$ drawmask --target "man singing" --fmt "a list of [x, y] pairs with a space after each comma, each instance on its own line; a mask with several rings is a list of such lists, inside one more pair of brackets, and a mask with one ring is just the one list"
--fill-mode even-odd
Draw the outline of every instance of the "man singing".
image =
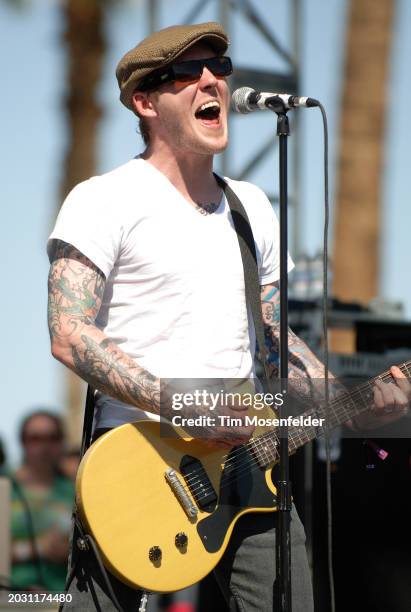
[[[49, 323], [53, 355], [97, 390], [94, 439], [108, 429], [143, 418], [158, 418], [160, 406], [160, 378], [252, 378], [254, 374], [255, 333], [245, 299], [243, 266], [228, 203], [213, 173], [213, 157], [226, 148], [229, 93], [226, 78], [233, 72], [230, 58], [225, 55], [229, 41], [221, 24], [211, 23], [168, 27], [146, 38], [119, 61], [117, 75], [122, 103], [139, 117], [141, 131], [146, 147], [144, 152], [113, 171], [92, 178], [76, 186], [65, 201], [47, 245], [51, 263], [49, 279]], [[231, 611], [268, 612], [275, 610], [274, 591], [276, 513], [261, 514], [249, 513], [238, 520], [229, 547], [214, 572]], [[278, 223], [267, 196], [253, 184], [225, 179], [247, 211], [255, 241], [265, 330], [274, 376], [278, 343], [279, 263]], [[77, 569], [69, 590], [74, 600], [64, 610], [115, 610], [96, 564], [90, 561]], [[302, 525], [293, 507], [291, 515], [292, 574], [293, 612], [310, 612], [313, 608], [311, 584]], [[411, 387], [398, 369], [391, 369], [397, 384], [376, 386], [373, 409], [382, 424], [399, 417], [407, 408]], [[290, 331], [290, 376], [302, 390], [306, 380], [323, 378], [323, 367], [307, 346]], [[206, 443], [232, 446], [249, 440], [253, 428], [219, 427], [215, 438]], [[112, 587], [124, 610], [137, 609], [138, 593], [110, 575]]]

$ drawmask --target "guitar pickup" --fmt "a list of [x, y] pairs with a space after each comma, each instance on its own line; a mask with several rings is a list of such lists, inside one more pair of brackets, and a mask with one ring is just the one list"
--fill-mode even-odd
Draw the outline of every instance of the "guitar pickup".
[[191, 493], [199, 508], [207, 512], [211, 512], [215, 509], [218, 498], [215, 490], [201, 462], [193, 456], [185, 455], [182, 459], [180, 465], [180, 470]]

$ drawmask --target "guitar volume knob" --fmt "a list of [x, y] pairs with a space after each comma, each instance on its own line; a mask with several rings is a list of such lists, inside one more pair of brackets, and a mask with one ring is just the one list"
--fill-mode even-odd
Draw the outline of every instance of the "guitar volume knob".
[[178, 548], [182, 548], [186, 547], [188, 542], [188, 538], [186, 534], [184, 532], [180, 532], [176, 534], [175, 539], [175, 544]]
[[148, 554], [150, 562], [157, 562], [161, 560], [162, 554], [161, 548], [158, 546], [152, 546], [149, 550], [149, 554]]

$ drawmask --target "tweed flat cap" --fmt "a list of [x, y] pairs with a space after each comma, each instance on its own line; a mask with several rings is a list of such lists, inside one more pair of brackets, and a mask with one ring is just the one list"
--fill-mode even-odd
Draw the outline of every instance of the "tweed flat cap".
[[218, 22], [207, 22], [199, 24], [170, 26], [154, 33], [146, 38], [122, 57], [117, 66], [116, 75], [120, 90], [120, 100], [128, 108], [134, 111], [132, 103], [132, 96], [139, 83], [145, 76], [153, 71], [164, 67], [172, 62], [193, 45], [200, 41], [205, 42], [210, 45], [215, 52], [221, 55], [225, 53], [229, 43], [227, 35], [223, 27]]

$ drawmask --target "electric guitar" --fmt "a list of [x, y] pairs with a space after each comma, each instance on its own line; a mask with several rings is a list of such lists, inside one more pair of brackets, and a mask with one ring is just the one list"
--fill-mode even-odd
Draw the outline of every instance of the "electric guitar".
[[[275, 429], [257, 427], [248, 443], [231, 449], [213, 448], [175, 428], [155, 421], [140, 421], [116, 427], [98, 438], [87, 451], [80, 464], [76, 482], [76, 502], [83, 525], [96, 541], [105, 566], [122, 581], [132, 587], [152, 592], [170, 592], [185, 588], [199, 581], [215, 567], [225, 551], [235, 524], [240, 515], [251, 512], [273, 512], [277, 509], [276, 490], [271, 479], [271, 469], [278, 460], [279, 441]], [[328, 406], [328, 427], [333, 428], [368, 409], [372, 403], [374, 378], [335, 398]], [[324, 433], [316, 427], [289, 427], [289, 453]], [[303, 416], [325, 418], [325, 411], [324, 407], [307, 410]], [[399, 367], [408, 378], [411, 373], [411, 360]], [[258, 412], [259, 418], [273, 417], [273, 410], [267, 408]], [[393, 381], [389, 371], [377, 377], [385, 382]]]

